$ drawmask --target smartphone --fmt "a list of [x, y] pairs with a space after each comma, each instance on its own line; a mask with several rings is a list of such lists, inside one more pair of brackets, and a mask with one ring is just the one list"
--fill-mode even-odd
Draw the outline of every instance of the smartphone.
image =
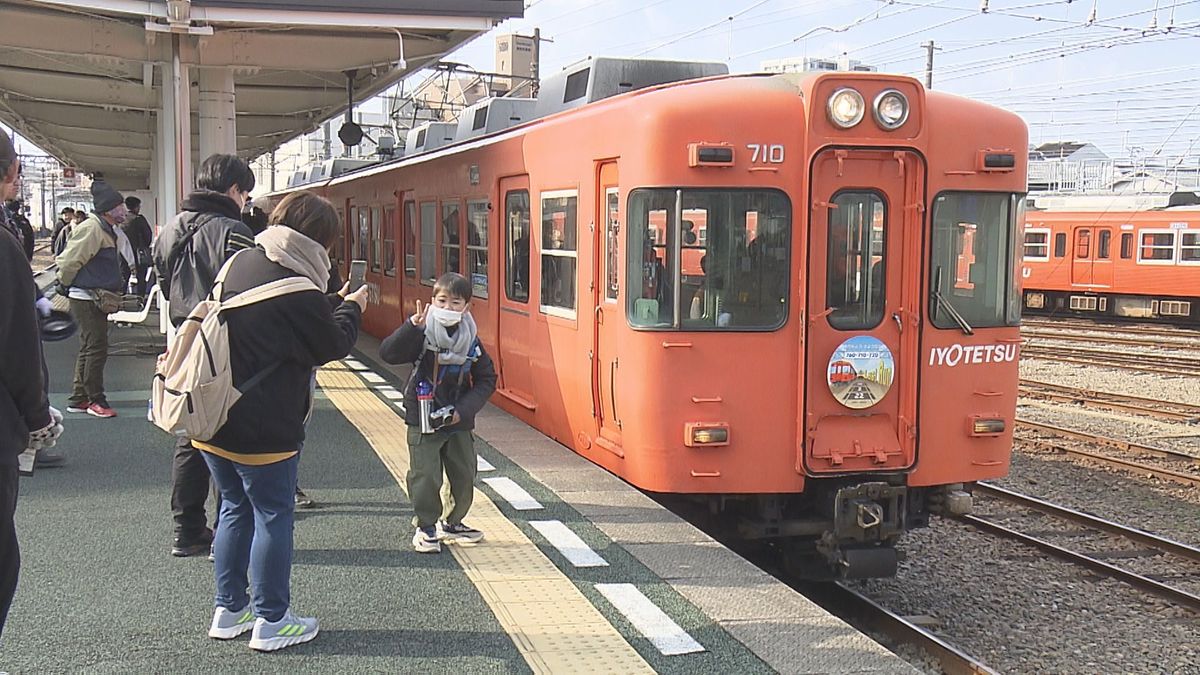
[[354, 292], [364, 285], [367, 266], [367, 260], [352, 260], [350, 266], [349, 291]]

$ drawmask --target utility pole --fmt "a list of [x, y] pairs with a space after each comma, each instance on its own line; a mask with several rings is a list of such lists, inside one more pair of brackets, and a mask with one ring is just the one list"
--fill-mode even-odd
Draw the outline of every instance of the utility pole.
[[532, 80], [530, 89], [531, 93], [531, 98], [537, 98], [540, 86], [540, 45], [541, 41], [540, 32], [540, 28], [535, 28], [533, 36], [532, 55], [531, 72], [532, 76]]
[[926, 72], [925, 85], [927, 89], [932, 89], [934, 52], [936, 48], [934, 42], [931, 40], [923, 46], [927, 49]]

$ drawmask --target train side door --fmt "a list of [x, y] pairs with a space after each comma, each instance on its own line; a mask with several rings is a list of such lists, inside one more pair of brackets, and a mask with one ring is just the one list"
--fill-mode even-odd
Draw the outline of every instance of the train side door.
[[1112, 229], [1108, 227], [1080, 227], [1075, 229], [1074, 247], [1072, 265], [1072, 283], [1094, 287], [1111, 287], [1113, 280], [1112, 247]]
[[531, 238], [530, 199], [528, 176], [520, 176], [500, 179], [500, 198], [503, 210], [500, 220], [499, 235], [502, 282], [499, 295], [496, 344], [498, 354], [499, 394], [532, 412], [536, 410], [529, 348], [531, 336], [530, 242]]
[[1072, 229], [1071, 270], [1071, 284], [1081, 286], [1094, 286], [1093, 275], [1093, 263], [1096, 228], [1090, 227], [1076, 227]]
[[618, 407], [617, 375], [620, 365], [617, 351], [618, 337], [624, 324], [624, 318], [620, 301], [621, 225], [617, 163], [607, 162], [600, 166], [597, 188], [597, 210], [594, 246], [595, 258], [593, 279], [597, 280], [594, 291], [595, 341], [593, 356], [593, 406], [598, 426], [597, 443], [611, 450], [619, 450], [621, 443], [620, 421]]
[[867, 471], [890, 471], [912, 466], [915, 456], [920, 286], [923, 270], [921, 243], [923, 216], [923, 163], [914, 152], [834, 149], [819, 154], [813, 166], [808, 261], [807, 339], [806, 343], [805, 442], [796, 468], [811, 475]]

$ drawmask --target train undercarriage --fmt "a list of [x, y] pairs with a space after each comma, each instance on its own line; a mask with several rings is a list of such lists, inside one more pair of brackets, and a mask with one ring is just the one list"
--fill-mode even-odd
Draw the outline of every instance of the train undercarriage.
[[972, 500], [961, 484], [916, 488], [907, 487], [904, 474], [874, 476], [870, 481], [859, 478], [810, 479], [804, 494], [742, 495], [709, 495], [684, 498], [691, 505], [687, 517], [724, 541], [764, 546], [773, 550], [781, 567], [794, 579], [821, 580], [885, 577], [894, 576], [904, 552], [896, 547], [905, 531], [928, 526], [930, 514], [968, 514]]

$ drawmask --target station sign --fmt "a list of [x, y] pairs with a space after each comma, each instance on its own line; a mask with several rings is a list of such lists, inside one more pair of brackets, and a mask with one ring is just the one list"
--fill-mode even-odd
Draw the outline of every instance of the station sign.
[[62, 183], [63, 187], [78, 187], [79, 182], [76, 169], [72, 167], [64, 167], [62, 171]]

